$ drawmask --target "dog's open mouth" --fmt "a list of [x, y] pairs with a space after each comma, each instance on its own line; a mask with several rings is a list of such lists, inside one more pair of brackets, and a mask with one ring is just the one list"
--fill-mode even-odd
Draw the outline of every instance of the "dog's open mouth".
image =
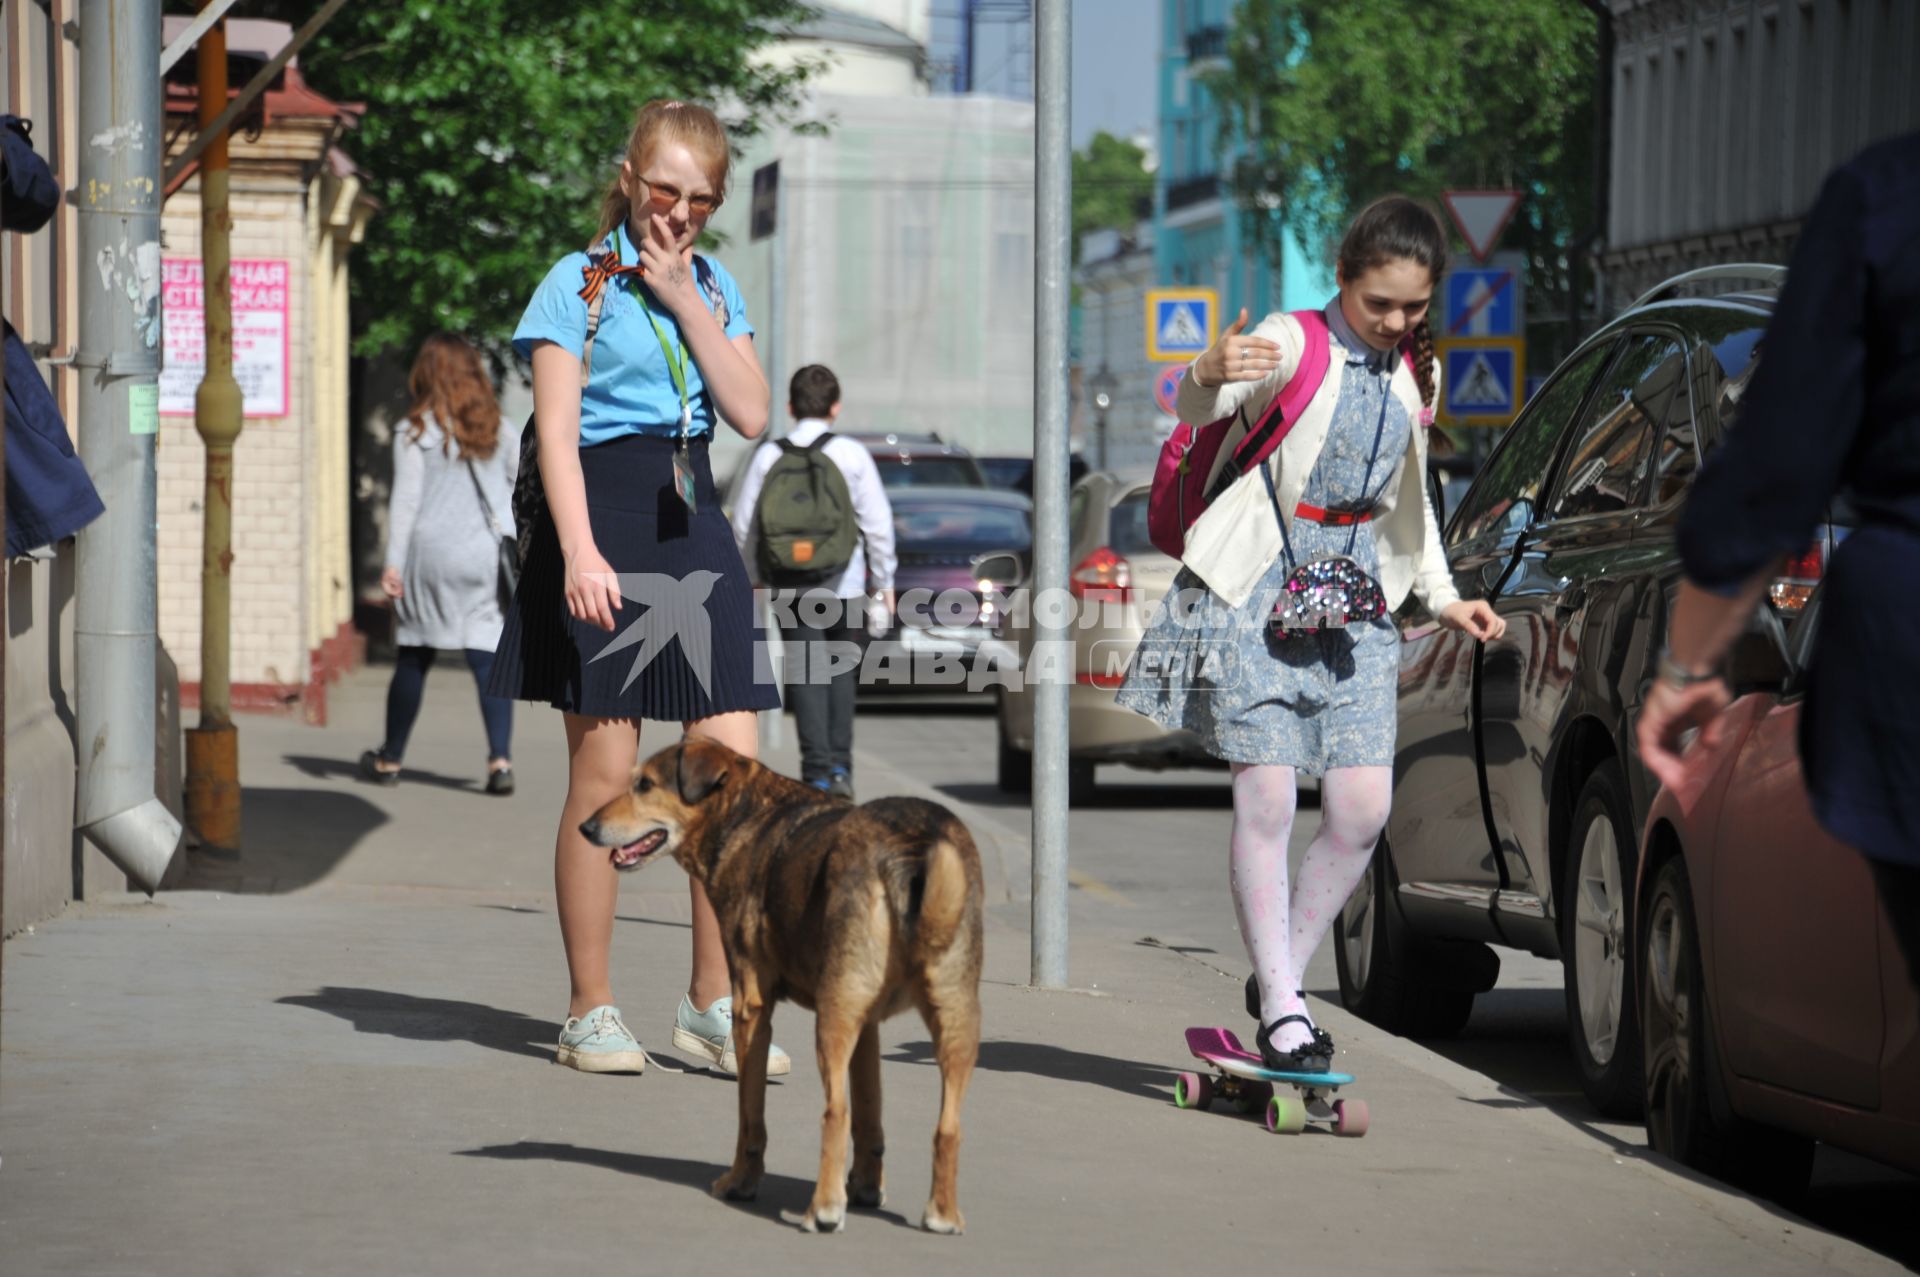
[[612, 863], [617, 870], [630, 870], [638, 867], [662, 847], [670, 834], [665, 828], [657, 828], [634, 842], [614, 849], [611, 854]]

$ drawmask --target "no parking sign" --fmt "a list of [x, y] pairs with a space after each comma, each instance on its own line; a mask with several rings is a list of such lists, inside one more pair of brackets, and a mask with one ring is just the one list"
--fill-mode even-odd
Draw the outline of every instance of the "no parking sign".
[[1154, 397], [1157, 405], [1163, 413], [1169, 416], [1177, 416], [1176, 399], [1180, 382], [1187, 370], [1188, 365], [1183, 363], [1172, 366], [1162, 370], [1155, 380]]

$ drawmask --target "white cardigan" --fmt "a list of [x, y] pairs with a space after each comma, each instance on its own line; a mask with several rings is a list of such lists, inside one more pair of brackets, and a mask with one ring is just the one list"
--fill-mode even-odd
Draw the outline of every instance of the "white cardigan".
[[[1418, 424], [1423, 407], [1416, 379], [1403, 360], [1397, 360], [1389, 387], [1400, 397], [1414, 425], [1406, 449], [1375, 508], [1374, 526], [1388, 610], [1397, 609], [1411, 590], [1433, 616], [1459, 599], [1428, 494], [1426, 429]], [[1242, 606], [1284, 547], [1263, 480], [1252, 470], [1226, 490], [1188, 529], [1183, 560], [1229, 607]], [[1180, 382], [1176, 401], [1180, 420], [1196, 423], [1214, 422], [1246, 405], [1245, 417], [1233, 425], [1216, 461], [1215, 473], [1292, 374], [1303, 354], [1305, 339], [1300, 324], [1286, 313], [1273, 313], [1251, 331], [1280, 346], [1279, 366], [1260, 382], [1232, 382], [1213, 388], [1197, 385], [1191, 370]], [[1276, 492], [1289, 532], [1312, 469], [1325, 442], [1342, 384], [1343, 359], [1337, 334], [1328, 335], [1334, 347], [1325, 379], [1271, 460]], [[1402, 484], [1411, 475], [1413, 491], [1401, 502]], [[1436, 399], [1440, 371], [1435, 367]]]

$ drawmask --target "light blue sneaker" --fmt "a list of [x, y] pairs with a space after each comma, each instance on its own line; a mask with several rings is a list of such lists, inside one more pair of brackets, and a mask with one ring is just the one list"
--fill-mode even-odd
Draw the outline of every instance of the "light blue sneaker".
[[561, 1031], [556, 1058], [558, 1063], [586, 1072], [601, 1073], [643, 1073], [650, 1058], [625, 1025], [616, 1006], [606, 1005], [592, 1009], [583, 1016], [567, 1019]]
[[[737, 1077], [738, 1071], [732, 1035], [731, 997], [718, 998], [705, 1012], [697, 1012], [684, 994], [677, 1012], [672, 1040], [675, 1047], [699, 1057], [723, 1074]], [[791, 1072], [791, 1058], [779, 1047], [773, 1044], [768, 1052], [768, 1076], [782, 1076]]]

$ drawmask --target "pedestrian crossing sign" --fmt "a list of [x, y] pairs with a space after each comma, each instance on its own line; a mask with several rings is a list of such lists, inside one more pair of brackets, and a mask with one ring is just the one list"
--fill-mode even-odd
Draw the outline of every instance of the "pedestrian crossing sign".
[[1461, 425], [1509, 425], [1522, 406], [1525, 383], [1525, 342], [1515, 339], [1455, 340], [1439, 344], [1443, 371], [1442, 416], [1447, 423]]
[[1205, 352], [1212, 344], [1217, 334], [1219, 311], [1218, 294], [1213, 288], [1154, 288], [1146, 292], [1146, 357], [1151, 362], [1170, 362], [1190, 360]]

